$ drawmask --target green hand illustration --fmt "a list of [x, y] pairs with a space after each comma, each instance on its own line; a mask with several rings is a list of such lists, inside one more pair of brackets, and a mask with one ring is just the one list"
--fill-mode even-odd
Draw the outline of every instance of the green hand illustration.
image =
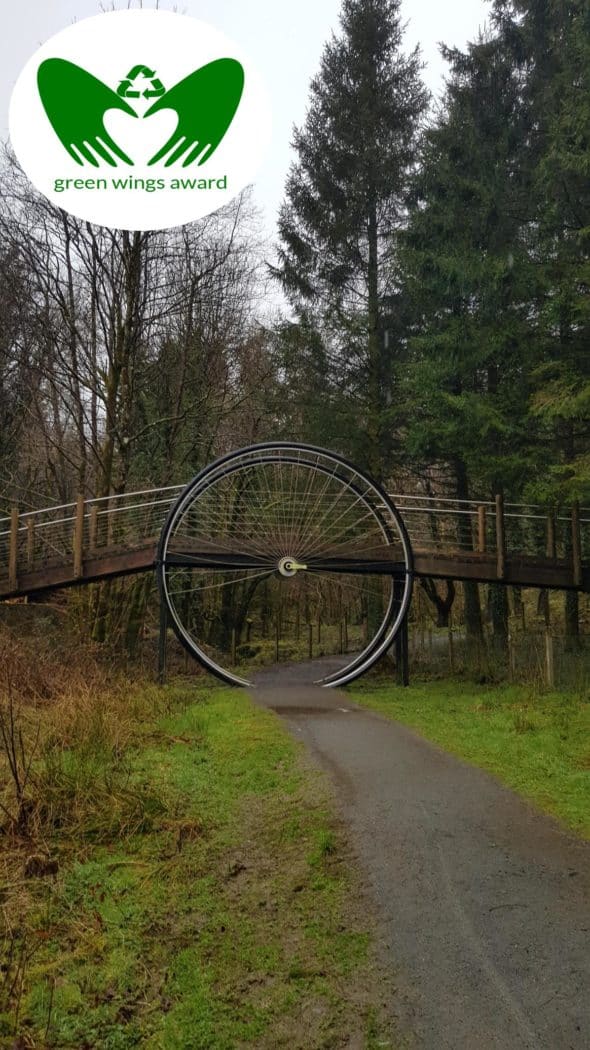
[[227, 58], [214, 61], [192, 73], [164, 94], [146, 113], [146, 118], [165, 109], [173, 109], [178, 117], [177, 128], [162, 148], [152, 158], [148, 164], [154, 165], [170, 153], [165, 162], [165, 167], [170, 167], [184, 156], [183, 167], [187, 167], [200, 156], [199, 166], [211, 157], [228, 131], [240, 103], [244, 86], [244, 70], [239, 62]]
[[133, 166], [133, 162], [119, 147], [106, 130], [104, 124], [105, 113], [111, 109], [119, 110], [134, 118], [138, 116], [127, 102], [94, 76], [71, 62], [56, 57], [42, 62], [38, 72], [38, 86], [43, 105], [56, 134], [69, 154], [82, 167], [85, 161], [97, 168], [99, 164], [91, 149], [112, 167], [118, 166], [108, 150], [128, 165]]

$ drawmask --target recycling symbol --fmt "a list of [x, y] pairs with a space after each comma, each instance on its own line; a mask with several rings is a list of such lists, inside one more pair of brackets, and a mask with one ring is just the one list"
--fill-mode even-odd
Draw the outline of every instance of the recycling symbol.
[[[166, 90], [161, 81], [156, 75], [156, 70], [150, 70], [147, 66], [141, 65], [136, 65], [131, 70], [125, 79], [121, 80], [116, 93], [122, 98], [126, 99], [143, 97], [147, 99], [158, 98], [164, 95]], [[140, 75], [151, 80], [151, 89], [149, 86], [144, 92], [134, 89], [133, 84]]]

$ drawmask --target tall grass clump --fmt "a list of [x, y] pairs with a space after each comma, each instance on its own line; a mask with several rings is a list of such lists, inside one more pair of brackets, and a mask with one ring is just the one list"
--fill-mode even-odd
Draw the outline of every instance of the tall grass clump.
[[150, 827], [154, 817], [163, 809], [162, 803], [132, 779], [128, 755], [142, 729], [141, 691], [113, 669], [102, 667], [92, 649], [56, 659], [49, 647], [38, 641], [22, 641], [9, 631], [0, 629], [0, 649], [4, 657], [0, 674], [0, 834], [11, 840], [111, 840], [114, 835], [127, 835]]

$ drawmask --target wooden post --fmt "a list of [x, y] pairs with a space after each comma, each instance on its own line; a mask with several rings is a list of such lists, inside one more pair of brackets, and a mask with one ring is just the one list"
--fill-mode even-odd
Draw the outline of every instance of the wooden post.
[[509, 674], [510, 681], [514, 682], [516, 678], [516, 656], [514, 640], [510, 631], [507, 638], [508, 645], [508, 652]]
[[237, 645], [236, 630], [233, 626], [231, 633], [231, 655], [232, 665], [236, 667], [237, 661]]
[[497, 568], [497, 575], [499, 580], [505, 579], [506, 573], [506, 538], [504, 508], [504, 499], [502, 495], [496, 495], [496, 546]]
[[477, 549], [479, 553], [486, 553], [487, 547], [486, 527], [487, 525], [487, 509], [485, 505], [480, 505], [478, 508], [478, 538]]
[[9, 564], [9, 590], [16, 592], [18, 588], [18, 556], [19, 522], [19, 513], [17, 507], [12, 507], [10, 519]]
[[451, 674], [453, 674], [455, 670], [454, 647], [454, 643], [452, 619], [451, 613], [449, 613], [448, 624], [448, 641], [449, 663]]
[[313, 626], [310, 622], [308, 625], [308, 654], [310, 661], [313, 657]]
[[33, 517], [27, 517], [27, 568], [30, 573], [34, 567], [35, 549], [35, 525]]
[[79, 580], [83, 575], [84, 524], [84, 520], [85, 502], [83, 493], [77, 496], [76, 506], [73, 544], [74, 564], [74, 577]]
[[88, 546], [89, 554], [92, 555], [96, 553], [98, 536], [98, 504], [93, 504], [90, 511], [89, 534], [89, 544]]
[[576, 501], [572, 509], [572, 550], [573, 578], [574, 586], [580, 588], [583, 582], [582, 567], [582, 552], [581, 535], [580, 512], [579, 502]]
[[549, 688], [553, 689], [555, 686], [555, 671], [554, 648], [554, 640], [549, 630], [545, 631], [545, 657], [546, 683]]

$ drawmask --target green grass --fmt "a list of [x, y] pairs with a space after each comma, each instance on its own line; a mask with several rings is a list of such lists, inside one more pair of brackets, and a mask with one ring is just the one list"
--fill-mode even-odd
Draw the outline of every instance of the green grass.
[[355, 1036], [364, 1047], [395, 1046], [379, 1005], [384, 999], [381, 978], [371, 958], [371, 929], [348, 863], [347, 847], [332, 814], [332, 800], [324, 778], [306, 765], [300, 751], [274, 715], [254, 707], [245, 694], [235, 691], [169, 687], [165, 694], [170, 713], [140, 728], [127, 756], [131, 787], [141, 796], [160, 800], [149, 823], [125, 836], [72, 846], [70, 855], [62, 849], [58, 879], [33, 879], [28, 882], [29, 906], [19, 942], [32, 946], [16, 1023], [14, 1013], [0, 1017], [0, 1046], [13, 1047], [15, 1029], [35, 1046], [126, 1050], [135, 1046], [155, 1050], [224, 1050], [236, 1047], [272, 1048], [286, 1046], [308, 1050], [341, 1046]]
[[351, 690], [355, 700], [411, 727], [446, 750], [496, 775], [502, 782], [559, 819], [582, 836], [590, 838], [590, 695], [579, 693], [541, 693], [524, 686], [485, 686], [449, 680], [418, 682], [405, 689], [378, 681], [360, 683]]

